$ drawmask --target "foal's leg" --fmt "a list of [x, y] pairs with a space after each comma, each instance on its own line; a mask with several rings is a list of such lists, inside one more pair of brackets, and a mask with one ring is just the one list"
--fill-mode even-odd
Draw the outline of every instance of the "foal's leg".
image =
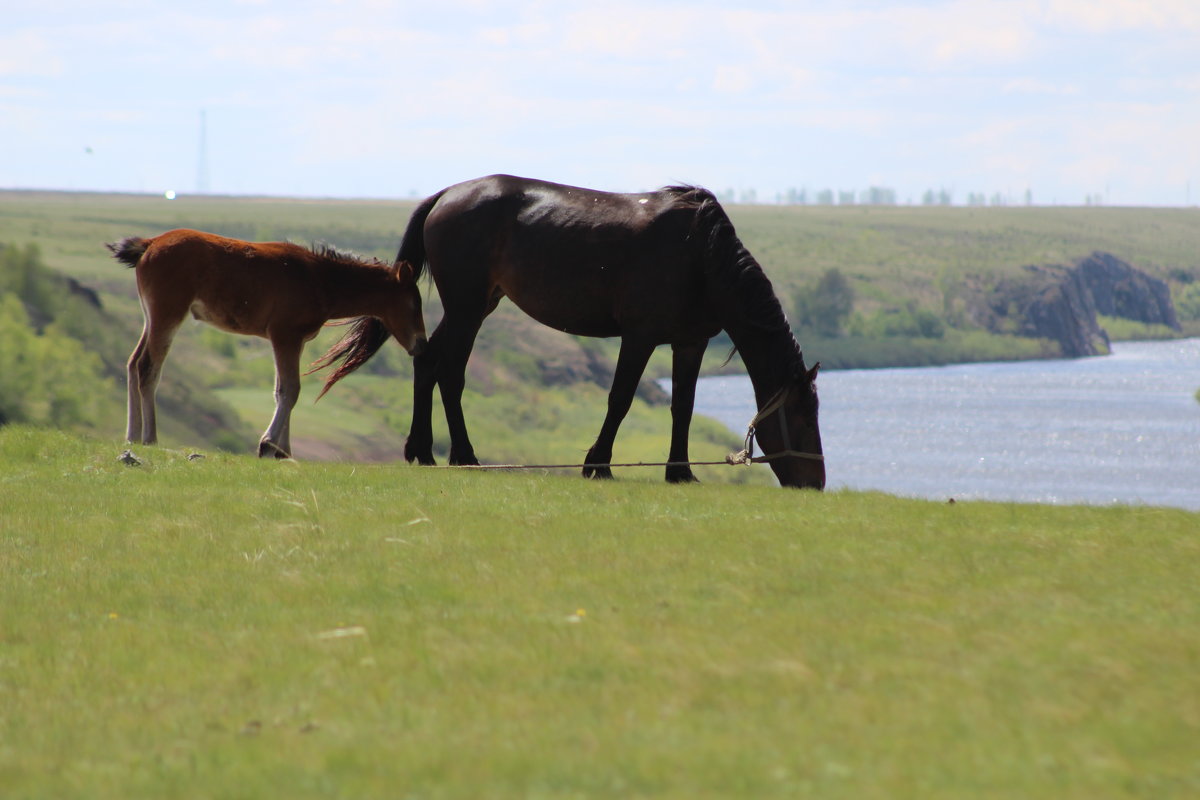
[[608, 398], [608, 409], [599, 435], [585, 458], [585, 464], [605, 466], [584, 466], [582, 473], [584, 477], [609, 479], [613, 477], [609, 465], [612, 459], [612, 449], [619, 426], [629, 410], [639, 382], [654, 348], [652, 344], [625, 337], [622, 341], [612, 386]]
[[130, 356], [127, 363], [127, 418], [126, 441], [133, 443], [143, 443], [143, 414], [141, 390], [141, 369], [140, 365], [147, 346], [149, 331], [148, 323], [144, 326], [138, 342]]
[[272, 337], [276, 376], [274, 393], [276, 404], [275, 413], [268, 428], [260, 440], [258, 451], [258, 457], [271, 456], [281, 459], [291, 457], [290, 432], [290, 415], [300, 395], [300, 374], [299, 363], [304, 341], [302, 336]]
[[[140, 440], [144, 445], [157, 443], [156, 420], [156, 392], [163, 366], [175, 333], [182, 318], [155, 312], [147, 308], [147, 316], [143, 334], [129, 360], [127, 369], [130, 387], [127, 436], [131, 442], [136, 441], [134, 437], [140, 434]], [[135, 423], [140, 423], [140, 431], [135, 428]]]
[[[696, 385], [707, 341], [703, 341], [697, 344], [673, 345], [672, 392], [671, 410], [672, 414], [672, 436], [668, 461], [680, 463], [689, 461], [688, 446], [690, 424], [693, 413]], [[673, 483], [697, 481], [689, 465], [666, 466], [665, 474], [666, 480]]]

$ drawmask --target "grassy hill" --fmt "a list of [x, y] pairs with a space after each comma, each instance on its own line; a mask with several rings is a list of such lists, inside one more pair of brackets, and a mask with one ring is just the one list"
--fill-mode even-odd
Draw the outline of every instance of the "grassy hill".
[[0, 688], [0, 784], [6, 797], [296, 797], [1025, 798], [1193, 797], [1200, 788], [1196, 762], [1200, 687], [1198, 514], [1154, 508], [1072, 508], [984, 503], [935, 504], [862, 493], [584, 481], [539, 473], [478, 474], [396, 466], [263, 461], [209, 451], [201, 460], [170, 448], [147, 452], [141, 467], [117, 462], [121, 442], [8, 425], [0, 429]]
[[[958, 287], [970, 277], [1016, 275], [1026, 263], [1067, 262], [1096, 250], [1108, 250], [1184, 292], [1200, 286], [1200, 211], [1195, 209], [822, 207], [732, 206], [730, 212], [744, 241], [764, 266], [790, 314], [822, 274], [836, 269], [854, 293], [853, 311], [860, 330], [870, 331], [878, 314], [935, 320], [941, 332], [937, 338], [910, 335], [818, 337], [810, 330], [799, 333], [807, 356], [828, 366], [930, 363], [997, 358], [1037, 357], [1048, 352], [1044, 343], [955, 326], [954, 303]], [[44, 265], [97, 293], [106, 330], [101, 356], [108, 379], [109, 430], [122, 431], [123, 363], [142, 323], [131, 272], [112, 261], [102, 243], [187, 226], [252, 240], [323, 241], [367, 255], [391, 259], [413, 202], [196, 197], [0, 191], [0, 243], [24, 250], [33, 246]], [[615, 359], [616, 342], [575, 339], [539, 326], [505, 303], [485, 325], [468, 372], [468, 415], [478, 452], [487, 460], [576, 460], [591, 443], [603, 416], [605, 387], [590, 382], [563, 385], [560, 375], [582, 372], [571, 365]], [[188, 324], [177, 338], [163, 381], [166, 441], [248, 448], [271, 416], [271, 360], [267, 343]], [[396, 459], [407, 427], [408, 359], [390, 344], [362, 375], [354, 375], [313, 409], [319, 377], [306, 378], [294, 435], [300, 458]], [[665, 453], [669, 429], [667, 409], [647, 390], [618, 441], [618, 458], [659, 461]], [[736, 438], [718, 426], [700, 423], [695, 456], [703, 459], [736, 446]], [[708, 370], [717, 370], [729, 349], [719, 340], [710, 347]], [[667, 374], [670, 355], [664, 350], [651, 362], [651, 376]], [[313, 358], [338, 335], [331, 330], [306, 351]], [[430, 330], [441, 313], [435, 296], [425, 306]], [[96, 348], [95, 337], [87, 336], [84, 346]], [[1122, 334], [1139, 335], [1135, 325]], [[227, 420], [233, 408], [240, 421]]]

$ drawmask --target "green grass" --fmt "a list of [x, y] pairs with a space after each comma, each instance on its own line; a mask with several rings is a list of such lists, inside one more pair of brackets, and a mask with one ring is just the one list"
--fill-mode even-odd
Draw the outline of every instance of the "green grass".
[[1200, 790], [1200, 628], [1200, 514], [1152, 508], [1064, 508], [982, 503], [937, 504], [850, 492], [820, 494], [765, 487], [672, 486], [626, 479], [602, 483], [538, 473], [482, 474], [394, 466], [264, 461], [218, 453], [190, 462], [183, 451], [139, 447], [140, 468], [116, 462], [123, 444], [10, 426], [0, 429], [0, 782], [5, 797], [679, 797], [1013, 798], [1194, 797]]
[[1100, 325], [1106, 332], [1112, 341], [1160, 340], [1172, 338], [1175, 334], [1169, 327], [1159, 324], [1152, 324], [1112, 317], [1100, 316], [1098, 320]]

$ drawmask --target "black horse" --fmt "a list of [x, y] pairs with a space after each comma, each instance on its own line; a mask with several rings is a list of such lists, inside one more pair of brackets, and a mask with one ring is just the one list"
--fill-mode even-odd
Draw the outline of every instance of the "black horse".
[[[433, 387], [439, 384], [451, 439], [450, 464], [477, 465], [460, 406], [467, 361], [482, 322], [505, 295], [538, 322], [571, 334], [622, 339], [605, 422], [586, 458], [586, 477], [609, 477], [613, 443], [654, 347], [669, 343], [673, 351], [672, 437], [665, 479], [675, 482], [695, 480], [688, 462], [688, 436], [699, 369], [709, 339], [724, 328], [743, 358], [760, 408], [756, 437], [781, 486], [823, 489], [825, 480], [814, 380], [820, 365], [808, 369], [769, 280], [738, 238], [727, 215], [710, 191], [683, 185], [643, 194], [614, 194], [497, 174], [452, 186], [423, 201], [413, 212], [396, 258], [419, 274], [427, 263], [444, 305], [444, 316], [415, 362], [413, 419], [405, 450], [406, 460], [433, 465], [431, 417]], [[388, 330], [376, 318], [364, 317], [319, 361], [316, 368], [343, 361], [326, 381], [325, 390], [370, 358], [388, 338]]]

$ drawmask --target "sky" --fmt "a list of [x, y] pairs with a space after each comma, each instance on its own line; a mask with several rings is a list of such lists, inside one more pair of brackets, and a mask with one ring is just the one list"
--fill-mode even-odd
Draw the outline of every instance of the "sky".
[[843, 2], [662, 0], [545, 1], [219, 0], [172, 2], [39, 0], [6, 10], [0, 26], [0, 188], [383, 198], [421, 197], [460, 181], [500, 171], [610, 191], [641, 191], [676, 182], [697, 184], [747, 200], [772, 202], [789, 191], [862, 193], [871, 187], [889, 188], [900, 203], [920, 203], [928, 191], [947, 192], [957, 205], [974, 196], [1005, 203], [1181, 206], [1200, 204], [1200, 3], [1195, 0], [847, 0]]

